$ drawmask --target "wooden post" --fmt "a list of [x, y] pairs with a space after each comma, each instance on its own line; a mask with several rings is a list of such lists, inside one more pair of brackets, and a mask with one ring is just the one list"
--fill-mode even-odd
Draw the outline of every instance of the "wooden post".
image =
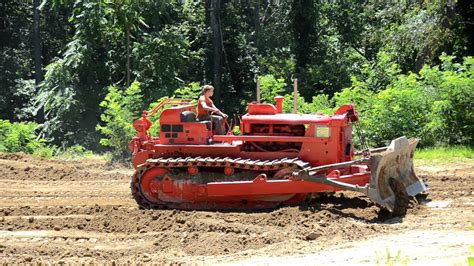
[[295, 77], [295, 79], [293, 79], [294, 95], [294, 99], [293, 103], [294, 103], [293, 113], [297, 114], [297, 110], [298, 94], [298, 81]]
[[257, 103], [260, 103], [261, 99], [260, 98], [260, 81], [258, 75], [256, 78], [256, 91]]

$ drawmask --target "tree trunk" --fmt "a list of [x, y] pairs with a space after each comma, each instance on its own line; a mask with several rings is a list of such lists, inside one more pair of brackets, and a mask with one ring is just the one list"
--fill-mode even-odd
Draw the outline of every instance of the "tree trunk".
[[[424, 46], [417, 56], [415, 63], [415, 72], [418, 73], [423, 67], [427, 63], [431, 63], [434, 58], [436, 54], [436, 47], [440, 47], [443, 41], [438, 38], [424, 43]], [[447, 33], [451, 27], [453, 20], [455, 17], [456, 13], [453, 5], [449, 5], [443, 10], [442, 17], [439, 22], [437, 29], [442, 31], [444, 34], [442, 35], [447, 35]]]
[[213, 75], [214, 97], [215, 102], [220, 103], [221, 97], [221, 87], [222, 65], [222, 48], [221, 37], [220, 12], [221, 0], [211, 0], [210, 9], [210, 20], [212, 33], [213, 53], [213, 65], [212, 69]]
[[260, 0], [256, 0], [255, 2], [254, 13], [254, 18], [255, 36], [255, 45], [257, 49], [257, 54], [260, 54], [260, 41], [259, 43], [260, 37]]
[[129, 87], [130, 85], [130, 26], [128, 22], [126, 24], [126, 87]]
[[[38, 8], [40, 4], [40, 0], [34, 0], [33, 3], [34, 12], [33, 13], [33, 42], [34, 64], [34, 73], [36, 93], [40, 92], [39, 91], [39, 86], [42, 81], [43, 77], [42, 70], [42, 49], [40, 33], [40, 11]], [[38, 111], [36, 115], [36, 120], [39, 124], [44, 122], [44, 110], [42, 106]]]

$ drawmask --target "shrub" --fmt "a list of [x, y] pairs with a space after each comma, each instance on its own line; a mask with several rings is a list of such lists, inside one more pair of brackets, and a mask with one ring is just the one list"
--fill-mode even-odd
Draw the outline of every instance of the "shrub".
[[51, 159], [52, 158], [56, 155], [58, 150], [56, 147], [57, 146], [44, 146], [36, 149], [35, 150], [33, 153], [33, 154], [35, 157], [39, 157], [47, 159]]
[[260, 77], [259, 76], [260, 82], [260, 90], [261, 102], [264, 103], [273, 103], [275, 102], [274, 97], [280, 95], [281, 95], [285, 92], [285, 88], [286, 84], [283, 78], [276, 78], [272, 75], [265, 75]]
[[313, 96], [312, 101], [311, 103], [306, 103], [306, 109], [308, 113], [316, 113], [329, 114], [333, 114], [335, 110], [334, 109], [331, 98], [329, 100], [329, 96], [324, 94], [319, 94], [321, 95]]
[[352, 86], [341, 91], [335, 94], [333, 98], [333, 101], [336, 108], [342, 105], [347, 104], [354, 104], [357, 108], [358, 113], [363, 116], [367, 111], [371, 110], [374, 98], [375, 93], [368, 89], [354, 78]]
[[[314, 96], [311, 102], [305, 101], [303, 97], [298, 96], [298, 113], [321, 113], [332, 114], [340, 105], [354, 103], [358, 112], [362, 128], [370, 146], [378, 146], [387, 145], [393, 139], [403, 135], [422, 138], [421, 145], [425, 147], [442, 144], [473, 144], [474, 128], [474, 77], [474, 57], [465, 57], [463, 63], [454, 63], [454, 57], [441, 56], [442, 65], [435, 67], [424, 67], [419, 74], [412, 73], [401, 75], [397, 66], [388, 64], [390, 69], [372, 75], [366, 73], [372, 80], [364, 81], [352, 77], [352, 86], [336, 93], [332, 99], [323, 94]], [[105, 109], [101, 117], [103, 124], [97, 126], [97, 130], [105, 136], [100, 143], [112, 149], [114, 157], [129, 157], [128, 144], [135, 134], [132, 124], [134, 119], [138, 118], [144, 106], [139, 83], [134, 82], [128, 89], [122, 90], [114, 86], [109, 87], [109, 92], [101, 104]], [[283, 80], [270, 75], [261, 76], [261, 102], [275, 103], [273, 97], [284, 93], [286, 85]], [[200, 89], [199, 83], [192, 83], [174, 92], [176, 97], [197, 99]], [[293, 94], [284, 94], [283, 112], [291, 113], [293, 109]], [[149, 132], [153, 135], [158, 135], [159, 131], [158, 123], [154, 123]], [[385, 75], [389, 77], [381, 83], [376, 82], [376, 77]], [[160, 111], [151, 117], [152, 123], [159, 119]], [[150, 109], [163, 100], [164, 97], [150, 105]], [[376, 87], [385, 83], [389, 84], [384, 87]], [[357, 146], [358, 138], [354, 138]], [[370, 72], [372, 68], [366, 68]]]
[[430, 122], [426, 126], [426, 131], [435, 139], [440, 143], [455, 144], [473, 144], [474, 128], [474, 57], [465, 57], [462, 64], [452, 62], [455, 58], [451, 56], [441, 55], [442, 66], [430, 68], [425, 66], [420, 73], [421, 81], [427, 89], [425, 93], [434, 95], [431, 104]]
[[[419, 90], [415, 88], [409, 88], [391, 87], [380, 92], [373, 98], [373, 102], [370, 109], [368, 109], [363, 120], [365, 122], [364, 127], [367, 133], [367, 138], [372, 146], [381, 146], [389, 144], [390, 140], [394, 139], [402, 135], [411, 137], [418, 136], [424, 136], [424, 130], [425, 126], [429, 121], [429, 105], [428, 98]], [[433, 144], [432, 139], [424, 138], [421, 144]]]
[[463, 144], [472, 145], [474, 132], [474, 98], [473, 57], [465, 57], [463, 63], [454, 63], [454, 57], [444, 55], [440, 58], [442, 62], [441, 66], [430, 67], [426, 66], [417, 74], [399, 75], [390, 77], [390, 82], [385, 90], [380, 89], [375, 93], [368, 89], [369, 85], [354, 78], [352, 87], [335, 94], [333, 100], [336, 106], [350, 102], [355, 103], [361, 119], [362, 127], [364, 128], [371, 145], [375, 146], [387, 144], [392, 138], [403, 135], [421, 138], [421, 146]]
[[[393, 139], [402, 135], [421, 138], [421, 146], [462, 144], [473, 145], [474, 127], [474, 69], [474, 57], [465, 57], [463, 63], [454, 63], [454, 57], [444, 55], [440, 58], [442, 62], [441, 66], [430, 67], [426, 66], [418, 74], [412, 73], [405, 75], [398, 74], [396, 65], [389, 74], [388, 84], [385, 88], [373, 87], [378, 83], [373, 80], [361, 81], [354, 77], [352, 79], [352, 86], [336, 93], [332, 99], [325, 95], [314, 96], [312, 102], [305, 102], [302, 97], [298, 97], [298, 113], [316, 113], [321, 112], [329, 114], [343, 104], [354, 104], [359, 114], [361, 126], [366, 136], [370, 146], [376, 146], [387, 145]], [[285, 94], [284, 112], [293, 112], [293, 95]], [[368, 76], [376, 77], [376, 74]], [[358, 144], [356, 138], [354, 143]]]
[[[121, 160], [130, 157], [129, 144], [132, 138], [137, 135], [133, 125], [133, 121], [140, 118], [144, 105], [142, 93], [139, 82], [133, 82], [130, 87], [124, 90], [116, 86], [109, 86], [108, 93], [100, 105], [105, 109], [101, 117], [102, 124], [96, 125], [96, 130], [105, 136], [100, 140], [100, 144], [111, 149], [113, 159]], [[175, 97], [180, 98], [190, 98], [196, 101], [201, 90], [199, 83], [190, 83], [190, 84], [175, 91]], [[161, 110], [159, 110], [149, 118], [153, 123], [149, 131], [152, 136], [157, 136], [159, 133], [159, 123], [154, 123], [160, 118]], [[147, 110], [150, 110], [167, 97], [162, 97], [149, 105]]]
[[[285, 113], [293, 113], [294, 106], [293, 102], [294, 98], [293, 94], [286, 94], [285, 96], [284, 94], [283, 111]], [[298, 95], [297, 106], [297, 112], [300, 113], [311, 113], [311, 109], [310, 111], [309, 108], [308, 104], [303, 97], [299, 96]]]
[[93, 152], [88, 150], [82, 146], [80, 145], [73, 145], [73, 146], [62, 149], [57, 151], [54, 157], [57, 159], [66, 160], [71, 160], [94, 156]]
[[38, 150], [46, 147], [44, 139], [40, 139], [36, 134], [37, 124], [33, 122], [16, 122], [12, 123], [6, 120], [0, 120], [0, 151], [5, 152], [23, 152], [31, 154]]
[[193, 82], [184, 87], [176, 90], [175, 93], [174, 97], [179, 98], [185, 98], [192, 99], [191, 103], [197, 103], [197, 101], [201, 92], [201, 85], [197, 82]]
[[115, 86], [109, 86], [108, 93], [105, 98], [100, 104], [101, 107], [105, 108], [104, 112], [101, 116], [102, 125], [97, 125], [96, 129], [106, 137], [100, 139], [100, 144], [107, 147], [111, 148], [114, 158], [126, 158], [129, 154], [129, 141], [137, 134], [133, 127], [133, 121], [139, 117], [143, 105], [140, 84], [137, 82], [133, 82], [129, 88], [122, 90]]

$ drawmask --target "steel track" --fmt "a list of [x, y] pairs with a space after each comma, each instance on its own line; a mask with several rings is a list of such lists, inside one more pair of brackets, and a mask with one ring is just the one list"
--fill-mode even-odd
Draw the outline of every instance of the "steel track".
[[[146, 171], [153, 168], [158, 168], [177, 169], [182, 168], [183, 170], [189, 167], [197, 167], [220, 168], [231, 167], [235, 169], [260, 172], [276, 171], [287, 168], [299, 168], [299, 170], [305, 170], [309, 171], [311, 164], [297, 158], [287, 158], [272, 160], [268, 160], [264, 161], [239, 158], [231, 158], [227, 157], [223, 158], [219, 157], [214, 158], [210, 157], [189, 157], [183, 158], [163, 158], [149, 159], [143, 164], [138, 167], [132, 177], [131, 188], [133, 197], [140, 206], [141, 208], [150, 209], [159, 209], [169, 207], [173, 203], [167, 204], [166, 203], [158, 204], [147, 200], [140, 188], [141, 178]], [[189, 179], [193, 179], [191, 175]], [[257, 176], [258, 172], [254, 175]]]

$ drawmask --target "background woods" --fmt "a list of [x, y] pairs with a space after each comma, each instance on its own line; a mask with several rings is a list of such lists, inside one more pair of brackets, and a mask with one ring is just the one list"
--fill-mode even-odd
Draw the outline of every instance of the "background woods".
[[[373, 1], [258, 0], [154, 1], [139, 0], [81, 1], [56, 0], [12, 1], [7, 0], [0, 3], [0, 116], [2, 120], [0, 135], [15, 141], [43, 140], [33, 145], [42, 145], [45, 141], [60, 147], [79, 145], [95, 151], [106, 149], [99, 142], [111, 149], [111, 143], [126, 143], [133, 132], [127, 125], [145, 109], [164, 96], [196, 97], [200, 84], [211, 83], [216, 87], [215, 103], [229, 114], [245, 113], [245, 102], [255, 100], [255, 77], [260, 75], [263, 99], [271, 102], [274, 94], [286, 95], [287, 111], [291, 110], [291, 77], [299, 78], [300, 112], [331, 112], [340, 104], [355, 102], [363, 119], [363, 127], [372, 145], [386, 144], [387, 140], [402, 134], [421, 137], [424, 146], [440, 144], [472, 144], [474, 132], [473, 103], [474, 98], [473, 63], [473, 1], [411, 1], [392, 3]], [[22, 130], [39, 137], [26, 138], [11, 137], [13, 124], [22, 121], [35, 121]], [[3, 143], [0, 149], [11, 150], [11, 144]]]

